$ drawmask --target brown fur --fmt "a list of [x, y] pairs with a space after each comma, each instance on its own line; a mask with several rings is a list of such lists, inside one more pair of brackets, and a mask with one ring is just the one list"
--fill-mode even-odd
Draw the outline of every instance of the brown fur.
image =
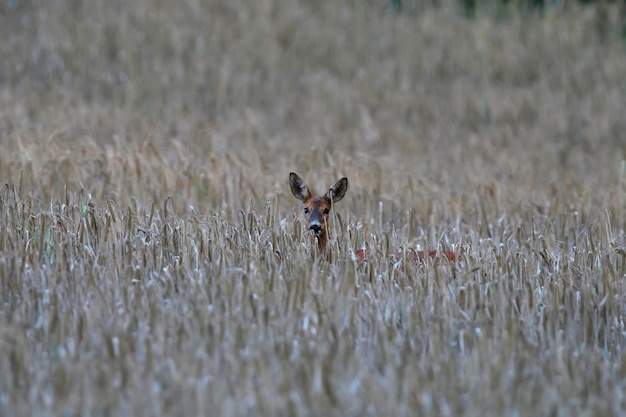
[[[329, 215], [334, 203], [338, 202], [343, 199], [348, 188], [348, 179], [344, 177], [331, 186], [326, 194], [322, 196], [315, 196], [310, 189], [304, 180], [296, 174], [292, 172], [289, 178], [290, 187], [293, 194], [296, 198], [302, 201], [304, 208], [304, 213], [307, 229], [313, 233], [313, 238], [317, 241], [318, 247], [321, 252], [325, 252], [327, 247]], [[423, 263], [426, 257], [434, 257], [439, 253], [435, 250], [429, 251], [411, 251], [414, 255], [415, 260]], [[359, 260], [363, 260], [367, 258], [367, 252], [363, 249], [359, 249], [355, 251], [355, 255]], [[449, 261], [454, 262], [456, 258], [455, 252], [445, 251], [442, 253]], [[391, 259], [400, 260], [405, 255], [400, 251], [395, 254], [390, 255]]]
[[289, 178], [290, 187], [292, 192], [295, 197], [302, 201], [304, 208], [304, 212], [307, 229], [313, 233], [321, 252], [325, 252], [328, 239], [328, 228], [330, 211], [334, 203], [338, 202], [344, 197], [348, 187], [348, 179], [344, 177], [331, 186], [326, 194], [322, 196], [314, 196], [305, 181], [296, 174], [292, 172]]

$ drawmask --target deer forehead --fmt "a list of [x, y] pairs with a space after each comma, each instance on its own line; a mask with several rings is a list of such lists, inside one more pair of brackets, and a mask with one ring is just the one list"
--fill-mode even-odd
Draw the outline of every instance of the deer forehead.
[[309, 208], [309, 210], [313, 211], [316, 210], [322, 210], [328, 208], [330, 208], [331, 204], [330, 200], [328, 197], [322, 196], [324, 197], [313, 197], [304, 202], [304, 205]]

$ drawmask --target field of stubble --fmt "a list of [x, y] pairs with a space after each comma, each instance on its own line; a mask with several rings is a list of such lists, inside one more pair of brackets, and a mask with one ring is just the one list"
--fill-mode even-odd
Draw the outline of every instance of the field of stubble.
[[[480, 13], [473, 21], [463, 17], [455, 3], [411, 8], [406, 14], [391, 15], [384, 2], [243, 0], [201, 2], [60, 0], [52, 2], [4, 2], [0, 10], [0, 416], [610, 416], [626, 412], [626, 245], [625, 236], [626, 55], [615, 6], [567, 7], [538, 12]], [[320, 193], [343, 175], [350, 179], [348, 194], [335, 210], [332, 262], [319, 256], [304, 229], [300, 204], [289, 192], [288, 174], [295, 170]], [[438, 257], [421, 264], [390, 261], [386, 254], [397, 249], [453, 249], [460, 259], [454, 264]], [[352, 250], [368, 247], [368, 262], [354, 261]]]

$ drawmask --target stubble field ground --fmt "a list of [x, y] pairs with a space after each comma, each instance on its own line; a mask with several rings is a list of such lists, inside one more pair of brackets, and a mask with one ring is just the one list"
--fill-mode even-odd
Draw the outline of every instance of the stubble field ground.
[[[626, 243], [624, 237], [626, 116], [626, 54], [620, 36], [619, 5], [580, 6], [569, 2], [545, 12], [510, 10], [464, 18], [456, 3], [416, 6], [394, 15], [384, 2], [245, 0], [199, 2], [58, 0], [53, 2], [6, 2], [0, 8], [0, 304], [0, 416], [187, 416], [191, 415], [336, 416], [524, 416], [621, 415], [626, 409], [625, 383]], [[332, 261], [319, 256], [304, 229], [298, 201], [290, 195], [287, 178], [295, 170], [320, 193], [343, 175], [350, 179], [348, 194], [335, 210]], [[423, 264], [394, 262], [385, 255], [397, 249], [452, 248], [460, 258], [454, 264], [438, 257]], [[353, 259], [352, 251], [366, 247], [370, 254], [366, 263]]]

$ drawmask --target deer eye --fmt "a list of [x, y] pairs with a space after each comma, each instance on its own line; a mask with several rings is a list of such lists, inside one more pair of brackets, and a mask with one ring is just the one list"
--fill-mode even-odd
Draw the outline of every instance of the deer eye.
[[325, 214], [323, 215], [328, 215], [330, 210], [331, 209], [328, 208], [324, 209], [323, 213]]
[[304, 208], [304, 213], [307, 214], [309, 213], [309, 208], [307, 207]]

